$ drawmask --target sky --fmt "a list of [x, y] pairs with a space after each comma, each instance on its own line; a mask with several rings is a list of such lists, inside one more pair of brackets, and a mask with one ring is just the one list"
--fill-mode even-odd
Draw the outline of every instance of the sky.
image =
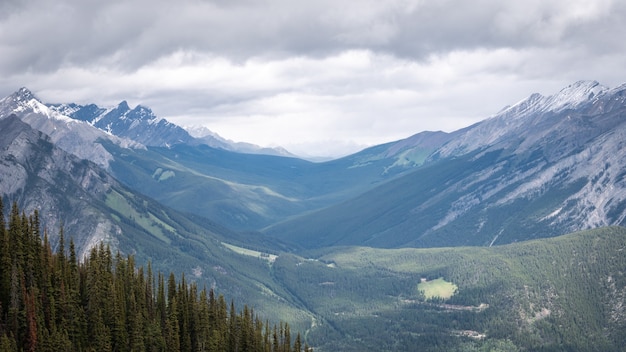
[[626, 1], [620, 0], [297, 0], [1, 0], [0, 5], [0, 97], [26, 86], [46, 103], [94, 103], [101, 106], [113, 106], [124, 100], [151, 108], [156, 115], [182, 126], [204, 126], [225, 138], [267, 146], [281, 146], [296, 154], [307, 156], [342, 156], [372, 145], [398, 140], [425, 130], [454, 131], [484, 119], [536, 92], [548, 96], [579, 80], [595, 80], [611, 88], [626, 82]]

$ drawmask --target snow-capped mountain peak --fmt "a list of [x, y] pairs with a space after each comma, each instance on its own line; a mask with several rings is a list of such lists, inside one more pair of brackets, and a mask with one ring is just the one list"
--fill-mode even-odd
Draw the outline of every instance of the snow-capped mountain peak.
[[296, 156], [285, 149], [281, 147], [262, 147], [254, 144], [243, 142], [236, 142], [223, 137], [204, 126], [196, 125], [192, 125], [183, 127], [190, 135], [202, 143], [212, 147], [241, 153], [252, 154], [262, 154], [292, 157]]
[[35, 95], [27, 88], [25, 87], [21, 87], [18, 91], [13, 94], [12, 96], [19, 101], [21, 100], [26, 101], [33, 99], [36, 99]]
[[219, 139], [223, 141], [227, 140], [220, 136], [219, 135], [208, 128], [204, 126], [198, 125], [190, 125], [188, 126], [182, 126], [189, 134], [195, 138], [203, 138], [208, 136], [213, 137]]
[[0, 101], [0, 116], [8, 116], [13, 113], [17, 114], [28, 113], [33, 113], [43, 115], [48, 118], [52, 118], [66, 122], [66, 123], [73, 122], [74, 120], [56, 111], [51, 109], [41, 102], [29, 89], [22, 87], [17, 91], [1, 100]]
[[543, 103], [543, 111], [561, 111], [569, 108], [573, 108], [597, 98], [607, 92], [609, 89], [595, 81], [579, 81], [564, 88], [558, 93], [546, 98]]
[[[595, 81], [578, 81], [562, 89], [554, 95], [546, 96], [535, 93], [489, 118], [465, 129], [461, 135], [443, 147], [440, 154], [444, 156], [466, 152], [499, 144], [511, 144], [512, 148], [521, 135], [528, 135], [524, 143], [518, 144], [514, 148], [532, 148], [535, 142], [544, 139], [546, 135], [559, 128], [565, 128], [568, 123], [575, 123], [575, 121], [568, 121], [561, 119], [553, 119], [552, 116], [561, 116], [567, 110], [577, 110], [600, 101], [606, 101], [607, 97], [613, 96], [618, 91], [606, 87]], [[527, 133], [534, 130], [533, 134]]]
[[80, 110], [78, 105], [73, 104], [67, 105], [53, 105], [49, 106], [43, 103], [27, 88], [20, 88], [18, 91], [0, 100], [0, 118], [4, 118], [13, 114], [17, 115], [21, 120], [27, 123], [33, 128], [51, 137], [52, 142], [62, 149], [83, 159], [88, 159], [106, 168], [112, 157], [98, 141], [102, 139], [108, 139], [123, 147], [129, 147], [142, 148], [143, 146], [133, 141], [109, 135], [85, 122], [63, 114]]
[[[104, 108], [100, 107], [95, 104], [81, 105], [75, 103], [63, 104], [43, 104], [28, 88], [22, 88], [0, 101], [0, 118], [14, 113], [37, 129], [47, 134], [58, 134], [52, 124], [45, 125], [44, 121], [39, 118], [43, 116], [63, 122], [62, 131], [72, 125], [88, 125], [97, 129], [98, 133], [84, 131], [89, 135], [95, 138], [96, 134], [104, 134], [109, 138], [119, 137], [116, 143], [126, 147], [142, 148], [146, 146], [171, 146], [177, 144], [205, 144], [217, 148], [245, 153], [254, 153], [289, 156], [294, 156], [283, 149], [277, 148], [264, 148], [247, 143], [238, 143], [227, 140], [210, 131], [201, 138], [194, 138], [185, 129], [158, 116], [148, 107], [141, 105], [131, 108], [125, 99], [115, 106]], [[101, 159], [97, 162], [103, 165], [107, 165], [108, 161]], [[65, 149], [76, 154], [73, 148]], [[83, 151], [76, 155], [84, 155]]]
[[[138, 105], [132, 110], [131, 111], [137, 119], [148, 122], [149, 124], [153, 124], [158, 123], [162, 120], [164, 120], [163, 118], [156, 116], [150, 108], [140, 105]], [[164, 122], [168, 123], [170, 122], [166, 121]]]
[[150, 108], [141, 105], [131, 108], [126, 100], [122, 100], [118, 105], [107, 108], [101, 108], [94, 104], [91, 104], [83, 106], [74, 104], [51, 105], [51, 107], [59, 111], [67, 112], [71, 118], [84, 121], [110, 135], [126, 138], [130, 139], [147, 146], [166, 146], [181, 143], [189, 143], [193, 142], [193, 138], [179, 126], [175, 125], [160, 117], [156, 116]]
[[548, 96], [544, 96], [538, 93], [534, 93], [517, 103], [502, 110], [492, 118], [499, 118], [503, 117], [510, 118], [521, 118], [530, 113], [543, 112], [549, 112], [547, 111], [558, 112], [567, 109], [574, 109], [580, 105], [594, 100], [607, 93], [610, 89], [602, 85], [596, 81], [578, 81], [564, 88], [554, 95]]

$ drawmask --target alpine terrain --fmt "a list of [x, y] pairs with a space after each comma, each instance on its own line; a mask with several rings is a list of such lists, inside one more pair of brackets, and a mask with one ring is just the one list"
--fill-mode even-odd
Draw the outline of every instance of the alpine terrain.
[[[90, 268], [89, 256], [106, 256], [105, 246], [139, 264], [181, 277], [181, 285], [192, 282], [251, 307], [272, 322], [286, 321], [294, 333], [276, 332], [283, 340], [272, 345], [291, 346], [285, 335], [301, 333], [302, 342], [318, 351], [618, 351], [626, 344], [626, 229], [626, 84], [612, 89], [592, 81], [579, 81], [550, 96], [535, 94], [476, 124], [454, 132], [421, 132], [405, 139], [375, 146], [339, 159], [315, 163], [281, 151], [226, 140], [205, 129], [181, 128], [140, 105], [132, 108], [125, 102], [105, 109], [93, 104], [45, 104], [25, 87], [0, 100], [0, 193], [9, 230], [0, 225], [0, 270], [16, 274], [0, 276], [0, 347], [20, 342], [33, 347], [31, 319], [35, 313], [23, 302], [37, 300], [24, 284], [22, 298], [17, 294], [25, 264], [23, 256], [8, 253], [15, 246], [16, 226], [29, 233], [39, 225], [53, 249], [65, 248], [62, 239], [71, 240], [83, 269]], [[188, 336], [200, 336], [225, 350], [236, 350], [235, 344], [224, 345], [224, 334], [197, 333], [183, 313], [173, 313], [171, 301], [167, 315], [144, 323], [151, 340], [133, 339], [137, 346], [158, 346], [159, 334], [167, 341], [190, 341], [187, 345], [201, 346]], [[91, 342], [49, 331], [53, 325], [48, 321], [38, 328], [73, 346], [87, 346]], [[190, 298], [172, 279], [170, 301]], [[114, 318], [110, 318], [110, 335], [122, 336]], [[17, 208], [24, 213], [21, 227], [17, 226]], [[40, 220], [28, 222], [26, 214], [36, 214]], [[157, 302], [147, 290], [145, 302]], [[178, 321], [178, 331], [164, 324]]]
[[486, 246], [559, 235], [574, 231], [611, 225], [623, 225], [626, 217], [625, 147], [626, 127], [626, 86], [608, 89], [595, 82], [579, 82], [548, 98], [536, 94], [475, 125], [452, 133], [448, 141], [428, 154], [410, 173], [363, 193], [357, 197], [329, 208], [272, 226], [266, 231], [274, 236], [308, 247], [351, 244], [379, 247], [424, 247], [470, 245]]

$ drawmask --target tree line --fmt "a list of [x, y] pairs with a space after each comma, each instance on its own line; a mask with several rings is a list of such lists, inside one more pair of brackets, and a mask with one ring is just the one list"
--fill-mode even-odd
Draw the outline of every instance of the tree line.
[[308, 352], [313, 350], [303, 340], [298, 332], [293, 336], [287, 323], [272, 324], [262, 320], [247, 304], [239, 311], [232, 300], [229, 305], [222, 295], [217, 296], [212, 289], [200, 288], [193, 282], [188, 282], [183, 274], [178, 281], [174, 274], [153, 273], [150, 263], [145, 267], [136, 266], [133, 256], [113, 255], [110, 247], [102, 243], [92, 249], [87, 257], [78, 259], [73, 238], [66, 244], [66, 237], [61, 226], [56, 251], [53, 251], [46, 231], [41, 234], [39, 215], [37, 211], [27, 217], [14, 202], [6, 220], [1, 198], [0, 201], [0, 305], [0, 351], [117, 351], [121, 352], [156, 351]]

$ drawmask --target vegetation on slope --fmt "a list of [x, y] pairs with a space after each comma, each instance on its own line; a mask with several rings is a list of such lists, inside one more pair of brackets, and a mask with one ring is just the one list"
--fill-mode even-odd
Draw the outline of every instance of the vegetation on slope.
[[[308, 332], [309, 341], [319, 350], [339, 349], [345, 351], [480, 351], [484, 350], [583, 351], [620, 351], [626, 341], [626, 254], [626, 229], [615, 227], [583, 232], [550, 239], [545, 239], [489, 248], [379, 249], [358, 247], [330, 248], [308, 253], [313, 260], [291, 255], [281, 255], [274, 264], [274, 273], [306, 307], [320, 317], [317, 327]], [[456, 293], [448, 299], [427, 299], [417, 287], [423, 278], [430, 280], [442, 278], [458, 287]]]
[[391, 167], [395, 160], [378, 156], [390, 146], [384, 145], [375, 147], [352, 156], [323, 163], [313, 163], [298, 159], [273, 156], [244, 154], [203, 146], [174, 145], [170, 148], [151, 147], [146, 150], [136, 150], [122, 149], [110, 143], [103, 144], [115, 158], [111, 163], [111, 170], [114, 176], [126, 185], [174, 209], [210, 218], [234, 230], [257, 230], [283, 219], [347, 199], [369, 189], [374, 185], [390, 179], [408, 170], [408, 166]]
[[[245, 289], [237, 298], [250, 303], [247, 297], [257, 297], [252, 306], [255, 312], [272, 310], [289, 322], [301, 320], [297, 329], [306, 332], [300, 339], [321, 351], [465, 351], [568, 351], [619, 351], [626, 341], [626, 255], [626, 229], [616, 227], [583, 232], [560, 237], [487, 248], [381, 249], [358, 247], [330, 248], [308, 253], [310, 259], [285, 253], [276, 256], [231, 245], [213, 247], [216, 277], [217, 286]], [[242, 326], [253, 320], [253, 330], [273, 342], [273, 329], [266, 323], [260, 325], [251, 308], [237, 313], [220, 299], [183, 277], [177, 283], [173, 275], [167, 280], [160, 274], [152, 275], [152, 268], [136, 268], [133, 257], [114, 256], [103, 246], [93, 249], [83, 263], [78, 263], [72, 242], [67, 250], [63, 240], [59, 241], [57, 254], [53, 254], [46, 236], [39, 238], [37, 214], [28, 218], [19, 214], [15, 205], [7, 225], [0, 226], [0, 334], [3, 347], [29, 350], [36, 341], [37, 350], [79, 349], [86, 350], [122, 346], [129, 351], [135, 343], [149, 350], [162, 350], [176, 345], [197, 347], [202, 341], [228, 349], [234, 338], [221, 330], [186, 340], [188, 334], [198, 334], [204, 321], [199, 312], [220, 310], [230, 325]], [[423, 280], [457, 287], [449, 298], [427, 296], [419, 285]], [[294, 308], [307, 314], [309, 325], [294, 315]], [[284, 330], [277, 329], [278, 341], [287, 340]], [[245, 276], [234, 269], [238, 266], [249, 269]], [[258, 290], [256, 296], [247, 291], [253, 286]]]
[[[622, 228], [607, 228], [548, 239], [487, 248], [378, 249], [358, 247], [328, 248], [307, 253], [305, 257], [284, 253], [269, 252], [259, 246], [247, 246], [240, 240], [208, 236], [206, 232], [186, 229], [193, 237], [174, 236], [163, 227], [163, 232], [174, 246], [139, 250], [137, 254], [151, 253], [161, 269], [173, 263], [187, 268], [197, 282], [202, 282], [254, 307], [254, 311], [272, 319], [279, 317], [297, 330], [306, 332], [301, 338], [320, 351], [414, 351], [460, 351], [524, 350], [543, 351], [618, 351], [626, 342], [626, 289], [625, 266], [626, 230]], [[11, 348], [25, 341], [28, 312], [26, 301], [34, 295], [54, 304], [35, 303], [36, 312], [52, 307], [54, 319], [44, 317], [36, 321], [38, 340], [64, 345], [72, 335], [58, 330], [51, 322], [79, 310], [63, 311], [63, 305], [69, 298], [61, 293], [72, 287], [79, 287], [81, 307], [85, 307], [89, 295], [87, 278], [94, 262], [89, 256], [82, 265], [71, 259], [63, 267], [76, 265], [80, 284], [64, 282], [58, 268], [59, 254], [54, 255], [47, 244], [41, 253], [48, 253], [46, 278], [63, 286], [54, 292], [36, 285], [32, 292], [27, 280], [31, 275], [19, 271], [39, 261], [6, 262], [12, 255], [4, 255], [2, 277], [2, 342]], [[158, 279], [139, 274], [144, 269], [134, 269], [134, 259], [112, 258], [105, 248], [98, 248], [93, 256], [109, 258], [111, 270], [97, 277], [110, 277], [115, 286], [107, 297], [121, 285], [143, 293], [131, 280], [150, 281], [158, 296]], [[2, 253], [21, 253], [9, 239], [21, 233], [35, 234], [35, 221], [12, 213], [8, 229], [3, 231]], [[433, 281], [440, 278], [458, 287], [455, 294], [449, 298], [428, 297], [417, 287], [422, 280]], [[112, 335], [116, 324], [129, 327], [131, 315], [124, 315], [123, 323], [116, 322], [117, 311], [104, 322]], [[130, 216], [123, 208], [124, 203], [113, 197], [118, 217]], [[147, 211], [135, 215], [158, 214], [151, 202], [142, 203]], [[117, 276], [119, 260], [126, 261], [121, 267], [132, 268], [126, 276]], [[143, 335], [160, 337], [164, 332], [154, 327]], [[83, 351], [95, 340], [80, 341]], [[10, 326], [18, 326], [22, 335], [16, 335]], [[60, 251], [65, 259], [75, 257], [71, 254]], [[171, 212], [167, 216], [173, 220], [177, 213]], [[125, 302], [116, 309], [128, 309]], [[203, 295], [196, 292], [185, 297]], [[81, 334], [90, 332], [81, 327]], [[153, 239], [144, 244], [160, 242]], [[183, 257], [171, 257], [179, 252]]]
[[[136, 267], [132, 256], [124, 258], [118, 253], [114, 258], [109, 248], [102, 244], [91, 250], [89, 257], [79, 262], [73, 240], [66, 250], [63, 230], [61, 229], [58, 251], [53, 254], [46, 233], [41, 239], [37, 212], [27, 218], [14, 203], [7, 226], [4, 216], [0, 216], [0, 351], [286, 351], [310, 351], [298, 332], [293, 340], [289, 324], [272, 325], [263, 321], [247, 305], [238, 313], [233, 302], [228, 306], [223, 296], [216, 297], [213, 290], [199, 290], [197, 284], [187, 282], [184, 275], [178, 282], [172, 272], [166, 280], [162, 272], [154, 275], [151, 267]], [[2, 214], [2, 203], [0, 199], [0, 214]]]
[[426, 278], [422, 278], [420, 283], [417, 286], [417, 290], [425, 297], [423, 298], [428, 300], [433, 299], [438, 299], [445, 300], [451, 298], [457, 291], [458, 287], [454, 284], [450, 282], [445, 281], [442, 277], [434, 280], [427, 280]]
[[[268, 252], [265, 240], [258, 236], [236, 233], [202, 217], [178, 212], [124, 186], [96, 165], [67, 153], [53, 145], [47, 137], [14, 116], [0, 120], [2, 135], [0, 153], [0, 196], [6, 205], [15, 202], [27, 213], [40, 211], [42, 228], [57, 229], [62, 225], [65, 230], [72, 234], [78, 258], [88, 257], [90, 249], [102, 241], [110, 245], [113, 250], [132, 255], [141, 263], [151, 262], [155, 271], [183, 273], [197, 282], [236, 300], [242, 300], [254, 307], [257, 312], [274, 322], [286, 317], [295, 329], [310, 325], [311, 319], [308, 313], [294, 306], [288, 292], [274, 282], [264, 260], [241, 255], [225, 247], [222, 243]], [[53, 229], [48, 238], [53, 249], [58, 248], [58, 233]], [[272, 245], [273, 254], [281, 245]]]

